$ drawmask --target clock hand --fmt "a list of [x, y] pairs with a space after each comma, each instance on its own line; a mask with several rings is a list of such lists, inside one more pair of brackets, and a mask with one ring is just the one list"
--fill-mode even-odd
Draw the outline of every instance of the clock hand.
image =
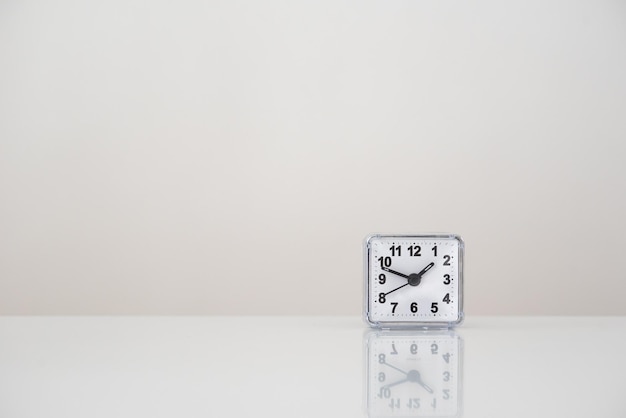
[[434, 393], [433, 389], [428, 386], [422, 381], [421, 380], [417, 382], [419, 384], [428, 392], [432, 394], [433, 393]]
[[398, 287], [384, 294], [386, 296], [393, 292], [402, 288], [408, 285], [409, 285], [409, 283], [405, 283], [405, 284]]
[[409, 283], [412, 286], [416, 286], [420, 284], [422, 276], [428, 271], [435, 266], [434, 262], [431, 262], [418, 273], [414, 273], [412, 274], [408, 277]]
[[418, 273], [416, 274], [421, 277], [424, 274], [428, 271], [433, 267], [435, 266], [434, 262], [431, 262], [423, 269]]
[[383, 388], [389, 388], [402, 383], [409, 381], [408, 377], [390, 384], [384, 385]]
[[404, 278], [409, 279], [409, 276], [391, 269], [390, 269], [386, 267], [382, 267], [382, 270], [399, 276]]
[[408, 375], [408, 373], [390, 364], [385, 361], [386, 362], [382, 363], [393, 369], [402, 373], [403, 374]]

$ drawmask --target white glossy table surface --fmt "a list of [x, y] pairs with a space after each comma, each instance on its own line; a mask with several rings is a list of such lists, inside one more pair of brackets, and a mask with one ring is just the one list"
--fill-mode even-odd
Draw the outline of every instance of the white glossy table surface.
[[[468, 417], [626, 417], [626, 317], [471, 317], [453, 333], [434, 336], [422, 333], [387, 335], [369, 331], [358, 317], [0, 317], [0, 417], [231, 417], [248, 416], [299, 417], [351, 417], [378, 416], [398, 397], [394, 416], [430, 416], [439, 414]], [[444, 344], [458, 362], [450, 369], [454, 384], [440, 381]], [[408, 377], [408, 369], [421, 370], [424, 385], [415, 382], [397, 383], [402, 369]], [[430, 399], [443, 390], [452, 391], [454, 406], [445, 410], [443, 397], [432, 407]], [[431, 338], [438, 338], [440, 352], [430, 353]], [[396, 382], [385, 394], [380, 370], [387, 382]], [[382, 352], [395, 366], [376, 362]], [[405, 356], [403, 366], [393, 351]], [[411, 347], [420, 353], [410, 359]], [[461, 342], [449, 346], [444, 341]]]

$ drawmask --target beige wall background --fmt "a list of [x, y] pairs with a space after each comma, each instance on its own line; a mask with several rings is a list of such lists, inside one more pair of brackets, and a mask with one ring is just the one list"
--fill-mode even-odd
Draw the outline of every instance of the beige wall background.
[[626, 226], [626, 3], [617, 0], [443, 1], [197, 1], [4, 1], [0, 5], [0, 314], [360, 314], [362, 301], [362, 239], [371, 232], [455, 232], [466, 239], [466, 314], [626, 314], [624, 261]]

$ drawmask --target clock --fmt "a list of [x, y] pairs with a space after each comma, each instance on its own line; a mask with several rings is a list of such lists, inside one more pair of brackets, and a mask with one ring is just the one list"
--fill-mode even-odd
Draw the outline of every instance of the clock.
[[369, 332], [366, 336], [366, 361], [367, 413], [371, 417], [461, 417], [462, 401], [462, 339], [452, 331], [416, 331], [380, 330]]
[[448, 328], [460, 324], [463, 319], [463, 265], [464, 243], [460, 236], [448, 234], [433, 234], [431, 235], [371, 235], [365, 239], [365, 285], [364, 316], [367, 323], [372, 327], [385, 328]]

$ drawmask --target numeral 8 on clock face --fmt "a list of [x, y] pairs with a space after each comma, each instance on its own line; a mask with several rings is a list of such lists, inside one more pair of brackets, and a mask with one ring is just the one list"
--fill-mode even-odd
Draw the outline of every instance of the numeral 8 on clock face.
[[463, 265], [464, 243], [458, 235], [372, 235], [365, 240], [365, 281], [366, 291], [364, 306], [365, 320], [370, 326], [383, 328], [406, 327], [432, 328], [450, 327], [460, 324], [463, 318]]

